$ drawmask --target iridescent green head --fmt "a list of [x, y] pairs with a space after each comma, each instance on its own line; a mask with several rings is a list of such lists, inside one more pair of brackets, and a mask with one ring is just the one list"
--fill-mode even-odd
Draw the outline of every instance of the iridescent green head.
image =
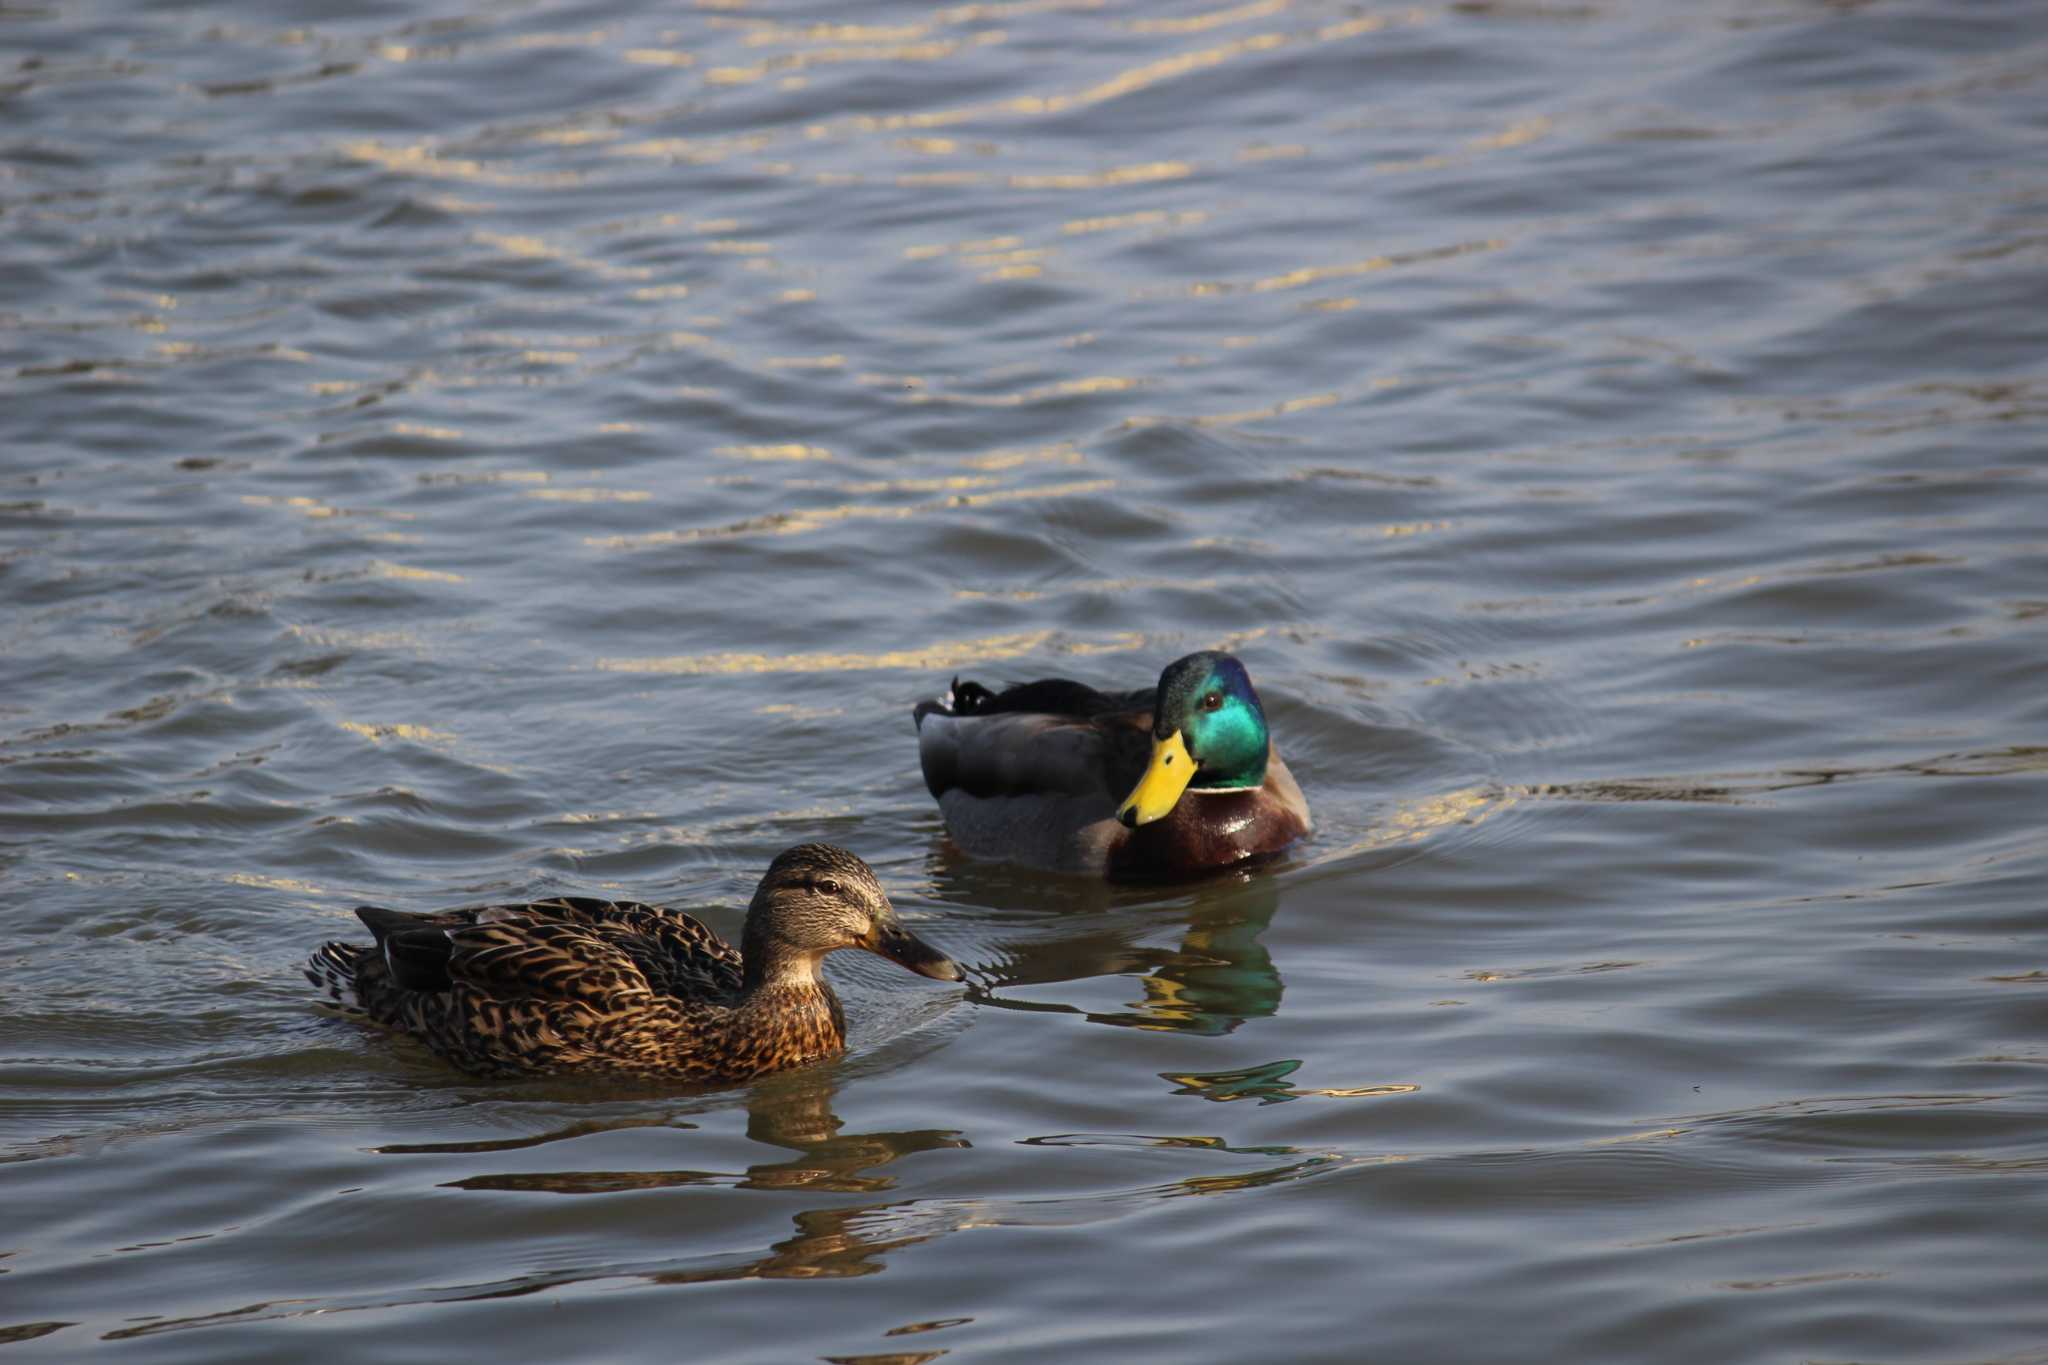
[[1162, 672], [1154, 710], [1153, 753], [1145, 775], [1119, 809], [1119, 819], [1131, 828], [1165, 817], [1175, 807], [1185, 790], [1210, 791], [1256, 788], [1264, 782], [1271, 740], [1260, 700], [1243, 665], [1231, 655], [1206, 650], [1175, 661]]

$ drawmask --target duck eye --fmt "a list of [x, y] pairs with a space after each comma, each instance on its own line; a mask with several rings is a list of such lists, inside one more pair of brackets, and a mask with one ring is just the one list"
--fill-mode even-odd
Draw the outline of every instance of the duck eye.
[[829, 877], [817, 879], [815, 889], [819, 894], [830, 897], [838, 897], [842, 891], [842, 887], [836, 879]]
[[1221, 692], [1210, 692], [1203, 697], [1201, 703], [1204, 710], [1212, 712], [1220, 709], [1223, 703], [1223, 698]]

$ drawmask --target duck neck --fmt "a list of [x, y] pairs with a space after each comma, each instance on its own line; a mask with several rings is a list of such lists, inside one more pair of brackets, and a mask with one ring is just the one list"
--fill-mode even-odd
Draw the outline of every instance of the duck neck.
[[773, 934], [759, 915], [751, 915], [745, 927], [742, 942], [742, 967], [744, 990], [750, 995], [761, 990], [828, 989], [819, 970], [823, 955], [798, 948]]
[[730, 1023], [740, 1036], [752, 1039], [771, 1037], [785, 1040], [792, 1056], [809, 1057], [829, 1053], [844, 1045], [845, 1027], [843, 1007], [832, 988], [817, 970], [817, 961], [808, 958], [770, 959], [758, 966], [756, 956], [749, 951], [744, 958], [745, 987]]

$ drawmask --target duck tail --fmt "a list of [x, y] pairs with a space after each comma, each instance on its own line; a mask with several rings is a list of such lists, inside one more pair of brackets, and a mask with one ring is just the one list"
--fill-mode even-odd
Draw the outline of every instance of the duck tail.
[[327, 998], [324, 1003], [341, 1012], [353, 1015], [365, 1014], [358, 1000], [357, 973], [360, 948], [337, 940], [321, 944], [305, 964], [304, 973], [312, 984], [325, 992]]
[[952, 679], [948, 691], [941, 697], [918, 702], [913, 710], [914, 721], [919, 728], [928, 714], [955, 717], [984, 714], [989, 703], [995, 701], [998, 695], [975, 681], [961, 679], [957, 675]]

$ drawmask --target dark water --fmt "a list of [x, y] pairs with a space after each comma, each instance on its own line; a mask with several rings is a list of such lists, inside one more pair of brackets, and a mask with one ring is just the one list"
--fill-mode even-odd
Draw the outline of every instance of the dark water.
[[[2039, 1361], [2048, 1357], [2048, 461], [2048, 11], [2033, 3], [1728, 3], [775, 6], [122, 5], [8, 0], [0, 15], [0, 1207], [0, 1333], [9, 1359], [1258, 1360]], [[568, 890], [693, 904], [727, 931], [771, 854], [820, 837], [871, 859], [913, 926], [997, 984], [985, 1002], [865, 959], [836, 964], [857, 1036], [845, 1060], [709, 1096], [476, 1082], [312, 1011], [297, 963], [363, 899], [413, 908]], [[1315, 840], [1267, 874], [1169, 891], [1119, 891], [955, 859], [918, 777], [908, 707], [961, 669], [989, 681], [1055, 672], [1130, 687], [1187, 650], [1222, 643], [1246, 659], [1320, 822]]]

